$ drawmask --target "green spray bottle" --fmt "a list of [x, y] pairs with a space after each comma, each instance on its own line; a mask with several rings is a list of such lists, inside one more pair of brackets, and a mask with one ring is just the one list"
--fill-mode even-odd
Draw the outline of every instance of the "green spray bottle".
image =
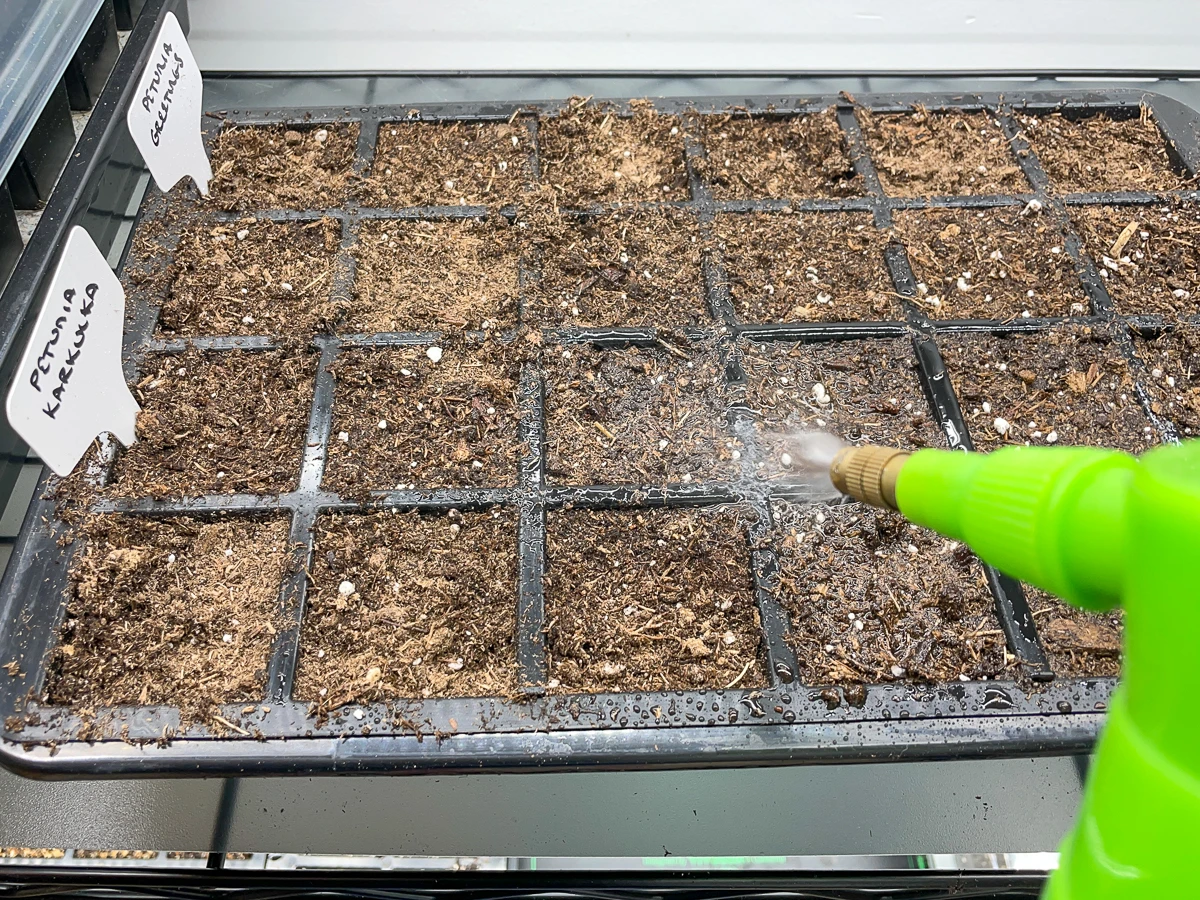
[[1117, 451], [1077, 447], [1054, 448], [1008, 447], [989, 454], [928, 450], [912, 453], [871, 446], [845, 448], [834, 461], [830, 473], [836, 488], [858, 499], [898, 511], [914, 522], [971, 546], [978, 556], [1006, 574], [1042, 588], [1086, 610], [1105, 611], [1119, 605], [1126, 611], [1123, 674], [1096, 750], [1078, 820], [1060, 847], [1060, 863], [1043, 896], [1052, 900], [1107, 900], [1111, 898], [1175, 898], [1200, 896], [1200, 721], [1191, 713], [1200, 654], [1200, 440], [1154, 449], [1137, 458]]

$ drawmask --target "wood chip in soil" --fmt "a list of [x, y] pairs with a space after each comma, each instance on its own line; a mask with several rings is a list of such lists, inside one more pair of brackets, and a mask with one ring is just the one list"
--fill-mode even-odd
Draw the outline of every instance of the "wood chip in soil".
[[884, 260], [886, 236], [874, 228], [869, 213], [813, 213], [797, 215], [770, 213], [766, 214], [726, 214], [717, 216], [713, 232], [722, 256], [735, 313], [741, 321], [749, 323], [823, 322], [869, 320], [899, 320], [902, 316]]
[[316, 524], [311, 582], [300, 638], [295, 697], [324, 711], [347, 704], [402, 698], [511, 696], [516, 690], [516, 523], [512, 511], [496, 509], [489, 512], [401, 513], [394, 510], [368, 515], [323, 516]]
[[675, 201], [688, 199], [687, 175], [684, 162], [683, 125], [679, 117], [657, 114], [649, 100], [630, 100], [631, 115], [625, 116], [614, 104], [589, 104], [585, 98], [573, 97], [560, 112], [539, 122], [541, 182], [552, 187], [562, 207], [579, 208], [616, 201]]
[[216, 718], [222, 704], [260, 700], [264, 695], [268, 656], [280, 623], [279, 596], [289, 556], [287, 520], [224, 518], [210, 521], [185, 517], [149, 518], [96, 516], [81, 526], [82, 547], [71, 566], [69, 591], [61, 641], [50, 658], [47, 693], [49, 703], [94, 709], [121, 706], [169, 705], [180, 708], [181, 724], [204, 723], [219, 734], [228, 730]]
[[374, 161], [359, 191], [360, 202], [367, 206], [396, 208], [426, 206], [482, 205], [497, 207], [518, 202], [532, 177], [529, 161], [533, 147], [529, 129], [521, 118], [509, 122], [485, 123], [465, 122], [443, 123], [407, 122], [384, 122], [380, 126]]
[[531, 214], [530, 234], [541, 263], [541, 278], [531, 289], [527, 319], [533, 325], [595, 327], [687, 326], [711, 321], [705, 304], [701, 265], [701, 247], [697, 225], [686, 210], [629, 210], [579, 217], [561, 216], [543, 207]]
[[789, 480], [797, 474], [781, 464], [781, 455], [794, 452], [795, 434], [811, 430], [825, 430], [851, 443], [865, 442], [911, 449], [944, 444], [928, 409], [918, 377], [911, 342], [906, 339], [875, 341], [850, 341], [815, 344], [748, 344], [742, 360], [747, 376], [745, 403], [754, 415], [760, 448], [754, 467], [758, 477]]
[[208, 335], [281, 335], [304, 340], [319, 331], [334, 331], [351, 312], [348, 298], [337, 293], [337, 260], [341, 231], [337, 221], [327, 218], [305, 223], [277, 223], [249, 218], [235, 222], [215, 224], [201, 221], [189, 226], [181, 237], [173, 261], [166, 274], [166, 291], [159, 314], [158, 333], [164, 337]]
[[1119, 609], [1106, 613], [1092, 613], [1078, 609], [1038, 589], [1025, 585], [1024, 592], [1053, 672], [1060, 677], [1078, 678], [1115, 677], [1120, 674], [1122, 657], [1123, 614]]
[[352, 318], [350, 328], [365, 333], [446, 329], [505, 330], [516, 325], [519, 288], [519, 254], [515, 231], [502, 216], [484, 220], [407, 221], [371, 222], [362, 224], [352, 252], [356, 263], [355, 298], [359, 314]]
[[214, 177], [210, 185], [210, 201], [220, 209], [245, 211], [257, 209], [327, 209], [341, 206], [346, 198], [352, 176], [351, 171], [359, 133], [359, 124], [232, 126], [223, 129], [216, 139], [211, 155]]
[[976, 449], [989, 450], [1006, 445], [1081, 445], [1111, 447], [1138, 454], [1156, 442], [1148, 419], [1138, 400], [1126, 360], [1105, 335], [1080, 327], [1062, 327], [1037, 335], [987, 336], [939, 336], [938, 344]]
[[1181, 204], [1171, 205], [1111, 207], [1075, 207], [1070, 214], [1085, 249], [1094, 260], [1117, 312], [1122, 315], [1161, 314], [1171, 318], [1193, 316], [1200, 312], [1200, 207]]
[[1166, 333], [1153, 340], [1135, 339], [1136, 352], [1144, 363], [1148, 376], [1143, 381], [1150, 395], [1152, 411], [1173, 423], [1180, 437], [1186, 439], [1200, 437], [1200, 332], [1190, 327], [1182, 327], [1175, 331]]
[[633, 484], [651, 485], [733, 479], [741, 469], [733, 454], [741, 455], [741, 445], [727, 429], [729, 395], [725, 387], [725, 365], [716, 350], [679, 343], [663, 347], [600, 350], [585, 346], [546, 350], [546, 438], [548, 474], [553, 481], [581, 485]]
[[968, 548], [905, 521], [900, 515], [855, 503], [832, 507], [804, 506], [778, 501], [772, 505], [782, 537], [778, 540], [779, 578], [775, 594], [791, 620], [787, 640], [796, 653], [800, 681], [809, 684], [876, 684], [903, 680], [933, 683], [1001, 677], [1006, 674], [1005, 642], [980, 565]]
[[[131, 388], [142, 409], [137, 418], [137, 442], [118, 453], [111, 478], [101, 493], [123, 497], [197, 497], [210, 494], [245, 493], [263, 494], [288, 491], [297, 487], [310, 411], [317, 354], [307, 349], [291, 351], [200, 351], [152, 356], [146, 361], [141, 379]], [[94, 491], [87, 481], [88, 465], [95, 465], [95, 454], [89, 454], [59, 489], [59, 497], [86, 502]]]
[[566, 511], [549, 513], [545, 583], [547, 642], [551, 693], [591, 693], [763, 687], [767, 681], [760, 650], [760, 622], [752, 591], [750, 553], [745, 532], [745, 512], [731, 509], [685, 510], [660, 508], [631, 511]]
[[518, 371], [499, 354], [495, 360], [478, 356], [468, 348], [447, 348], [435, 364], [424, 349], [347, 351], [329, 367], [336, 380], [332, 428], [323, 486], [349, 497], [364, 497], [371, 491], [418, 487], [504, 487], [516, 484], [519, 449], [517, 434], [519, 412], [517, 399]]
[[993, 114], [984, 112], [932, 112], [918, 105], [910, 114], [877, 114], [861, 109], [856, 112], [866, 138], [867, 145], [885, 193], [902, 197], [1028, 193], [1032, 189], [1021, 171], [1007, 139]]
[[1059, 229], [1045, 214], [1025, 213], [1020, 206], [980, 211], [937, 209], [898, 212], [895, 216], [896, 231], [906, 247], [918, 283], [919, 296], [914, 298], [926, 315], [936, 319], [983, 319], [1008, 320], [1019, 317], [1084, 315], [1090, 308]]
[[1141, 117], [1116, 120], [1102, 113], [1079, 119], [1069, 118], [1060, 113], [1045, 115], [1017, 115], [1018, 124], [1049, 178], [1051, 190], [1061, 193], [1124, 191], [1166, 191], [1185, 187], [1189, 182], [1175, 170], [1168, 155], [1166, 143], [1148, 110], [1144, 108]]
[[694, 163], [699, 174], [708, 181], [714, 198], [719, 201], [734, 200], [858, 197], [863, 193], [861, 181], [851, 164], [844, 135], [837, 121], [835, 108], [831, 107], [818, 113], [786, 116], [733, 114], [700, 116], [699, 120], [705, 154]]

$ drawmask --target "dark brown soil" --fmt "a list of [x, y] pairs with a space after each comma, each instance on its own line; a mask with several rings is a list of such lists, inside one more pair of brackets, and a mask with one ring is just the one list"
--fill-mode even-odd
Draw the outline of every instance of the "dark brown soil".
[[1095, 261], [1116, 309], [1121, 314], [1157, 313], [1169, 316], [1191, 316], [1200, 312], [1200, 209], [1186, 205], [1175, 206], [1081, 207], [1072, 210], [1072, 218], [1086, 250]]
[[225, 128], [217, 138], [211, 157], [214, 177], [210, 185], [210, 199], [222, 210], [282, 209], [326, 209], [341, 206], [348, 193], [352, 164], [359, 133], [359, 124], [287, 126], [245, 126]]
[[571, 511], [550, 513], [548, 520], [546, 585], [547, 651], [550, 660], [551, 692], [618, 692], [761, 687], [767, 682], [760, 654], [760, 622], [752, 591], [750, 553], [741, 516], [733, 510], [650, 509], [633, 511]]
[[580, 208], [613, 201], [664, 201], [687, 200], [688, 192], [683, 147], [683, 125], [677, 117], [657, 114], [648, 100], [630, 100], [632, 116], [624, 118], [615, 107], [607, 104], [594, 105], [577, 96], [557, 115], [542, 120], [538, 129], [542, 182], [552, 187], [562, 207]]
[[932, 112], [918, 106], [909, 114], [876, 114], [860, 109], [857, 114], [882, 185], [888, 195], [899, 196], [1013, 194], [1031, 190], [994, 115], [983, 112]]
[[856, 341], [788, 345], [748, 344], [743, 358], [747, 376], [746, 403], [758, 418], [757, 426], [763, 453], [756, 466], [759, 477], [788, 478], [793, 474], [780, 463], [781, 453], [791, 452], [789, 435], [801, 430], [824, 429], [850, 442], [865, 442], [909, 448], [944, 445], [927, 408], [917, 374], [911, 343], [905, 339], [866, 342]]
[[142, 519], [127, 517], [93, 517], [81, 527], [85, 546], [73, 563], [62, 642], [52, 654], [47, 691], [48, 702], [82, 708], [163, 704], [179, 706], [183, 723], [202, 722], [221, 732], [219, 704], [259, 700], [264, 694], [265, 668], [279, 621], [279, 594], [288, 557], [287, 523], [284, 519], [204, 521], [185, 517]]
[[895, 219], [897, 233], [905, 245], [921, 292], [916, 300], [927, 315], [936, 319], [974, 318], [1004, 320], [1025, 316], [1061, 316], [1086, 314], [1089, 306], [1058, 228], [1044, 214], [1023, 214], [1021, 207], [977, 211], [937, 209], [897, 212]]
[[1038, 589], [1024, 586], [1025, 594], [1039, 631], [1039, 635], [1048, 654], [1052, 670], [1059, 676], [1072, 677], [1114, 677], [1120, 674], [1123, 627], [1123, 616], [1119, 610], [1103, 614], [1097, 614], [1079, 610]]
[[1181, 438], [1200, 438], [1200, 334], [1194, 328], [1181, 328], [1151, 341], [1136, 340], [1137, 352], [1146, 365], [1149, 376], [1144, 382], [1151, 395], [1153, 412], [1173, 422]]
[[701, 273], [701, 249], [697, 226], [688, 213], [681, 210], [623, 210], [608, 214], [580, 217], [561, 217], [543, 208], [534, 220], [531, 236], [541, 260], [542, 276], [531, 292], [528, 315], [531, 325], [598, 327], [679, 326], [708, 322]]
[[862, 185], [851, 164], [844, 135], [837, 121], [834, 107], [818, 113], [798, 116], [750, 116], [743, 114], [699, 117], [706, 156], [695, 161], [698, 172], [708, 181], [716, 200], [824, 198], [862, 195]]
[[988, 450], [1008, 444], [1053, 444], [1113, 447], [1139, 453], [1155, 441], [1147, 418], [1136, 397], [1126, 361], [1118, 349], [1100, 335], [1081, 328], [1062, 328], [1034, 336], [941, 336], [938, 343], [976, 449]]
[[546, 386], [548, 472], [552, 480], [577, 484], [634, 484], [645, 485], [734, 478], [740, 468], [733, 455], [741, 446], [727, 429], [728, 394], [725, 388], [724, 365], [717, 352], [699, 346], [681, 348], [671, 343], [671, 352], [662, 347], [607, 351], [581, 346], [547, 349]]
[[277, 224], [253, 218], [225, 224], [198, 224], [184, 232], [173, 263], [166, 272], [167, 289], [160, 313], [158, 331], [167, 336], [280, 334], [305, 339], [320, 330], [333, 330], [349, 312], [348, 299], [335, 296], [336, 256], [340, 241], [340, 225], [330, 218], [303, 224]]
[[353, 252], [356, 263], [355, 298], [362, 313], [353, 320], [353, 327], [361, 332], [412, 331], [446, 328], [507, 329], [516, 325], [519, 289], [517, 244], [515, 231], [502, 216], [486, 220], [369, 222], [362, 225]]
[[324, 481], [325, 488], [352, 497], [361, 497], [373, 490], [391, 490], [409, 484], [420, 487], [512, 486], [516, 483], [519, 449], [517, 435], [519, 414], [516, 395], [518, 375], [513, 365], [484, 359], [467, 350], [445, 349], [439, 362], [434, 363], [423, 349], [405, 350], [371, 350], [348, 352], [330, 367], [336, 378], [332, 431]]
[[368, 515], [328, 516], [317, 521], [311, 584], [301, 633], [295, 697], [328, 711], [348, 703], [401, 698], [508, 696], [515, 691], [517, 680], [515, 652], [516, 610], [516, 525], [511, 511], [400, 514], [394, 510]]
[[790, 618], [788, 641], [795, 651], [802, 683], [875, 683], [895, 681], [941, 682], [1000, 677], [1007, 669], [1005, 641], [981, 567], [968, 548], [908, 523], [899, 515], [856, 504], [833, 507], [811, 507], [778, 502], [773, 505], [784, 535], [778, 549], [780, 569], [777, 596]]
[[1042, 116], [1022, 115], [1017, 118], [1031, 147], [1049, 176], [1051, 189], [1061, 193], [1120, 191], [1163, 191], [1183, 187], [1187, 181], [1174, 170], [1168, 156], [1165, 140], [1146, 108], [1140, 118], [1115, 121], [1102, 113], [1075, 121], [1058, 113]]
[[817, 213], [796, 215], [772, 214], [728, 214], [717, 216], [714, 231], [718, 247], [722, 250], [735, 313], [745, 323], [820, 321], [893, 320], [902, 316], [883, 258], [886, 237], [873, 227], [869, 214]]
[[359, 194], [364, 205], [380, 207], [404, 207], [446, 205], [479, 205], [500, 206], [517, 202], [531, 178], [529, 157], [532, 147], [529, 130], [519, 119], [509, 123], [454, 123], [386, 122], [381, 124], [374, 162]]
[[[209, 352], [196, 351], [152, 357], [143, 369], [145, 374], [132, 390], [142, 408], [137, 424], [138, 440], [118, 457], [107, 493], [127, 497], [173, 497], [228, 493], [271, 493], [292, 490], [297, 486], [310, 410], [317, 356], [309, 350]], [[83, 462], [71, 478], [80, 478]]]

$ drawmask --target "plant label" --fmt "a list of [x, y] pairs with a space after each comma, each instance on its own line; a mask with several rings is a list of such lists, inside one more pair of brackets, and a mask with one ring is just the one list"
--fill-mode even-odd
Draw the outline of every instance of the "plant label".
[[71, 230], [5, 404], [10, 425], [59, 476], [68, 475], [100, 432], [109, 432], [127, 447], [136, 439], [136, 417], [140, 409], [124, 379], [121, 364], [125, 295], [121, 284], [87, 231], [77, 225]]
[[201, 74], [175, 14], [167, 12], [126, 117], [129, 130], [160, 190], [166, 192], [185, 176], [191, 176], [206, 197], [213, 170], [204, 148], [200, 129], [203, 86]]

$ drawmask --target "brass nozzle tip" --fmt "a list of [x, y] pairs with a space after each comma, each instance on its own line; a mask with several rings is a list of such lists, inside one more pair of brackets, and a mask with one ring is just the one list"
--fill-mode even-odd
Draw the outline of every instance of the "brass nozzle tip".
[[877, 507], [899, 510], [896, 499], [896, 483], [899, 472], [910, 453], [898, 449], [869, 445], [846, 447], [838, 453], [831, 464], [830, 475], [834, 485], [840, 492]]

